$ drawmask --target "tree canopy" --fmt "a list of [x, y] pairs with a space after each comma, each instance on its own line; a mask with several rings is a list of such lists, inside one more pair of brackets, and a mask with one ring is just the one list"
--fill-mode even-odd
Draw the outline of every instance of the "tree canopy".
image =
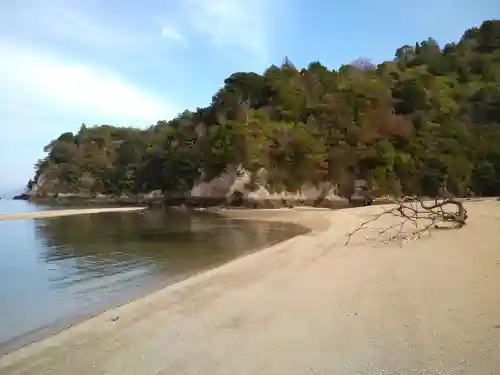
[[393, 59], [376, 65], [363, 58], [332, 71], [319, 62], [311, 62], [307, 68], [298, 68], [286, 57], [280, 66], [273, 65], [262, 74], [238, 71], [226, 79], [208, 107], [185, 112], [170, 121], [160, 121], [146, 130], [105, 125], [92, 127], [82, 126], [76, 134], [65, 133], [44, 148], [48, 155], [36, 164], [35, 180], [43, 175], [45, 188], [54, 192], [137, 193], [160, 189], [166, 191], [188, 191], [199, 178], [212, 179], [231, 165], [241, 165], [249, 171], [266, 170], [270, 189], [277, 190], [295, 190], [305, 183], [331, 182], [340, 186], [349, 186], [353, 178], [366, 178], [381, 193], [434, 195], [445, 180], [449, 190], [458, 196], [470, 191], [483, 195], [500, 195], [500, 21], [493, 20], [466, 31], [458, 42], [440, 47], [433, 38], [398, 48]]

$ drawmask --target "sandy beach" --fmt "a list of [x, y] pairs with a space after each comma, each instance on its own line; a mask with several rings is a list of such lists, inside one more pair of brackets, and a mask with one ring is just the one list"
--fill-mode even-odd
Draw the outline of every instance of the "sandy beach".
[[[398, 242], [387, 244], [366, 239], [367, 233], [359, 233], [345, 246], [346, 234], [384, 208], [379, 206], [334, 211], [308, 208], [269, 210], [224, 210], [223, 214], [234, 218], [293, 222], [312, 228], [310, 232], [196, 276], [86, 321], [54, 336], [10, 353], [0, 358], [0, 374], [82, 374], [126, 375], [131, 374], [205, 374], [232, 375], [281, 374], [285, 375], [322, 374], [342, 375], [361, 374], [500, 374], [500, 201], [467, 202], [469, 214], [468, 224], [460, 230], [436, 231], [430, 236], [402, 245]], [[384, 227], [392, 223], [389, 217], [373, 225]]]
[[147, 207], [109, 207], [105, 208], [76, 209], [65, 209], [49, 211], [40, 211], [23, 213], [13, 214], [0, 214], [0, 221], [9, 220], [29, 219], [38, 218], [49, 218], [53, 217], [66, 216], [88, 214], [92, 214], [110, 212], [123, 212], [138, 211], [143, 210]]

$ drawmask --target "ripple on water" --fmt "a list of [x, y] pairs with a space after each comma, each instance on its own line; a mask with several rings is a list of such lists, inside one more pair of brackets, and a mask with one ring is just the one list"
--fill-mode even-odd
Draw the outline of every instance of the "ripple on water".
[[129, 300], [155, 288], [173, 283], [191, 275], [249, 253], [266, 245], [280, 241], [300, 233], [304, 233], [304, 229], [290, 224], [240, 221], [209, 215], [168, 214], [162, 211], [149, 211], [142, 215], [131, 213], [113, 213], [59, 217], [47, 219], [4, 221], [0, 223], [0, 235], [2, 242], [0, 249], [0, 301], [0, 351], [6, 351], [64, 327], [71, 322], [96, 313], [106, 308]]

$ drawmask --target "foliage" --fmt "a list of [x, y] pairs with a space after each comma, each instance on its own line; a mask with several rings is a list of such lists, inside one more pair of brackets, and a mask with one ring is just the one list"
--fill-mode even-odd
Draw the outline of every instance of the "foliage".
[[47, 182], [46, 187], [61, 192], [139, 193], [154, 189], [185, 193], [201, 178], [211, 179], [230, 166], [241, 165], [252, 172], [265, 168], [271, 189], [297, 189], [305, 182], [316, 183], [326, 181], [341, 185], [353, 178], [367, 178], [380, 193], [435, 195], [444, 182], [452, 193], [459, 195], [472, 191], [480, 195], [500, 195], [500, 42], [500, 21], [486, 21], [478, 28], [467, 30], [459, 42], [440, 47], [433, 38], [397, 49], [394, 59], [375, 66], [366, 59], [360, 59], [335, 71], [315, 61], [305, 69], [298, 69], [286, 58], [280, 66], [271, 66], [262, 74], [239, 72], [226, 79], [222, 88], [213, 96], [211, 105], [192, 112], [187, 110], [171, 121], [161, 121], [146, 130], [107, 126], [87, 127], [83, 124], [77, 134], [65, 133], [45, 147], [48, 156], [37, 163], [35, 180], [42, 175]]

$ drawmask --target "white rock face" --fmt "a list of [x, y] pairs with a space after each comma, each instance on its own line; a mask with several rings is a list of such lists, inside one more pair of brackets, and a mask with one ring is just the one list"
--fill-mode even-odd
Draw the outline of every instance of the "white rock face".
[[150, 199], [161, 198], [163, 197], [163, 194], [161, 190], [155, 190], [151, 192], [144, 195], [145, 200], [146, 199]]
[[30, 190], [26, 193], [29, 197], [36, 197], [38, 194], [38, 190], [39, 190], [38, 186], [40, 186], [36, 183], [32, 185]]
[[[318, 186], [308, 183], [304, 184], [299, 191], [292, 192], [288, 191], [276, 192], [269, 191], [266, 187], [266, 171], [262, 169], [253, 176], [251, 172], [240, 166], [228, 168], [228, 171], [223, 173], [219, 176], [207, 182], [199, 182], [193, 187], [190, 193], [190, 197], [199, 197], [222, 198], [230, 199], [236, 192], [241, 193], [244, 199], [253, 200], [288, 200], [295, 201], [316, 200], [320, 198], [328, 200], [335, 200], [344, 199], [337, 194], [337, 187], [329, 183], [322, 183]], [[250, 188], [251, 184], [253, 188]]]
[[209, 181], [203, 181], [203, 173], [199, 183], [198, 183], [191, 189], [190, 194], [191, 197], [201, 197], [222, 198], [226, 197], [229, 191], [231, 191], [232, 186], [234, 185], [237, 178], [238, 173], [236, 168], [234, 169], [223, 173], [219, 176]]

